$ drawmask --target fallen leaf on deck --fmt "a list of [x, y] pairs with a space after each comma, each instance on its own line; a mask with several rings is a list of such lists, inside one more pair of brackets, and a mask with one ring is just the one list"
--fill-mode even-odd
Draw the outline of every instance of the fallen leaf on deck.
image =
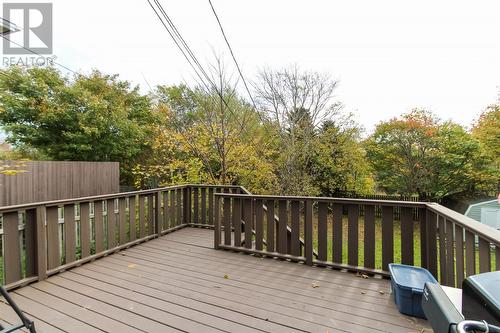
[[368, 275], [364, 274], [360, 275], [365, 279], [368, 279], [370, 277]]
[[229, 277], [226, 273], [224, 276], [224, 279], [229, 279]]
[[362, 294], [366, 294], [366, 292], [364, 291], [359, 292]]
[[382, 296], [383, 295], [386, 293], [382, 290], [379, 290], [379, 292]]
[[318, 288], [319, 286], [320, 285], [316, 282], [313, 282], [312, 284], [312, 288]]
[[138, 266], [135, 264], [128, 264], [129, 265], [126, 267], [130, 268], [134, 268]]

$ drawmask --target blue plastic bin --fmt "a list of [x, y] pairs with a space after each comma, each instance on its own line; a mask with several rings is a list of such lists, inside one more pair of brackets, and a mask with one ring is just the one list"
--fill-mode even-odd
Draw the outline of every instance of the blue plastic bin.
[[391, 276], [391, 283], [392, 291], [396, 305], [401, 313], [416, 317], [425, 318], [421, 303], [424, 286], [426, 282], [434, 283], [438, 283], [429, 271], [423, 268], [399, 264], [389, 264], [389, 269]]

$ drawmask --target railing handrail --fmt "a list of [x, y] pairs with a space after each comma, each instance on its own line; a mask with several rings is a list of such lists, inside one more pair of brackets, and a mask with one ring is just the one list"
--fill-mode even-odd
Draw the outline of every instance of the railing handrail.
[[425, 208], [428, 203], [424, 202], [402, 201], [384, 200], [368, 199], [346, 198], [319, 197], [309, 196], [295, 196], [273, 195], [266, 195], [244, 194], [222, 193], [216, 193], [215, 195], [223, 197], [242, 198], [246, 198], [251, 197], [255, 199], [270, 200], [294, 200], [298, 201], [309, 200], [313, 200], [319, 202], [326, 202], [335, 203], [350, 204], [348, 203], [363, 204], [380, 205], [389, 206], [407, 207], [420, 208]]
[[461, 226], [466, 230], [472, 231], [479, 236], [490, 242], [495, 244], [496, 246], [500, 246], [500, 231], [488, 225], [479, 222], [469, 217], [436, 203], [427, 203], [427, 208], [435, 213], [445, 216], [448, 219]]

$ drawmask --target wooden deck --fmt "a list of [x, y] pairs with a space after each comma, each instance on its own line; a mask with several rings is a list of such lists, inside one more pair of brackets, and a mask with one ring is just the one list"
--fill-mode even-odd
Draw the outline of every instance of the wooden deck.
[[[186, 228], [162, 237], [130, 248], [11, 292], [14, 300], [36, 324], [38, 332], [282, 332], [432, 332], [426, 322], [402, 315], [396, 309], [391, 298], [389, 280], [359, 277], [355, 274], [323, 268], [310, 267], [300, 264], [213, 249], [213, 230]], [[9, 323], [17, 319], [9, 307], [0, 302], [0, 321]]]

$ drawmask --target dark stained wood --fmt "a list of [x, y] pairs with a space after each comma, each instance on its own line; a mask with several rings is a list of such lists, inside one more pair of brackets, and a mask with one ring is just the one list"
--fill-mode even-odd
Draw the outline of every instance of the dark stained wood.
[[455, 287], [455, 256], [454, 249], [453, 228], [453, 224], [450, 220], [446, 220], [446, 251], [447, 255], [446, 258], [447, 284], [450, 286]]
[[115, 203], [115, 199], [110, 199], [108, 200], [107, 201], [107, 240], [108, 244], [107, 248], [110, 249], [115, 247], [116, 245], [116, 224]]
[[266, 235], [267, 233], [266, 242], [267, 240], [266, 248], [268, 252], [273, 252], [276, 250], [275, 243], [275, 225], [274, 204], [275, 206], [274, 200], [266, 200], [267, 214], [266, 224], [267, 226], [267, 230]]
[[255, 202], [254, 206], [255, 214], [255, 246], [256, 250], [263, 250], [264, 232], [264, 212], [263, 201], [260, 199], [256, 199]]
[[287, 235], [288, 213], [288, 204], [287, 200], [281, 200], [278, 202], [279, 206], [279, 221], [278, 225], [277, 246], [277, 252], [284, 254], [288, 253], [287, 252]]
[[241, 246], [241, 234], [242, 230], [241, 223], [241, 199], [239, 198], [235, 198], [232, 202], [232, 226], [234, 230], [234, 246]]
[[130, 241], [135, 241], [137, 238], [137, 229], [136, 208], [136, 196], [132, 196], [130, 197], [129, 198], [129, 219]]
[[148, 235], [152, 235], [156, 233], [155, 228], [154, 224], [155, 224], [154, 204], [154, 195], [148, 195], [147, 200], [148, 212], [147, 225]]
[[74, 204], [69, 204], [64, 206], [64, 227], [65, 249], [65, 263], [70, 263], [76, 260], [76, 232], [75, 217]]
[[36, 266], [38, 278], [40, 280], [44, 280], [47, 276], [46, 272], [47, 270], [47, 251], [46, 247], [47, 241], [47, 231], [45, 222], [46, 220], [46, 206], [40, 206], [36, 208], [36, 257], [37, 259]]
[[491, 258], [490, 243], [487, 241], [481, 238], [479, 238], [479, 272], [481, 273], [490, 272], [491, 268]]
[[500, 246], [496, 246], [495, 249], [496, 266], [496, 270], [499, 271], [500, 269]]
[[300, 229], [300, 201], [291, 201], [291, 244], [290, 243], [291, 250], [291, 254], [295, 256], [301, 256]]
[[176, 190], [171, 190], [170, 193], [170, 210], [169, 208], [170, 214], [170, 223], [171, 221], [170, 227], [177, 226], [178, 224], [176, 216]]
[[313, 213], [312, 200], [305, 200], [304, 203], [304, 256], [306, 259], [306, 265], [312, 265], [313, 261], [313, 221], [312, 223], [313, 217]]
[[438, 218], [439, 248], [439, 263], [440, 273], [439, 277], [440, 277], [438, 281], [442, 284], [447, 285], [448, 277], [447, 273], [446, 254], [446, 222], [444, 217], [438, 214]]
[[208, 224], [210, 225], [214, 225], [214, 190], [213, 188], [209, 188], [208, 193]]
[[359, 205], [348, 205], [348, 264], [354, 266], [358, 266], [359, 240]]
[[333, 241], [332, 239], [333, 262], [338, 263], [342, 263], [342, 253], [343, 245], [342, 247], [343, 237], [343, 208], [341, 204], [334, 204], [333, 207]]
[[[99, 200], [94, 202], [94, 217], [95, 239], [95, 252], [98, 253], [104, 251], [104, 230], [103, 207], [103, 200]], [[48, 214], [48, 208], [47, 211]]]
[[252, 248], [252, 236], [253, 236], [252, 232], [254, 229], [254, 225], [253, 220], [254, 220], [252, 204], [253, 204], [252, 199], [248, 199], [243, 201], [243, 207], [245, 220], [245, 241], [244, 246], [247, 248]]
[[328, 204], [324, 202], [320, 202], [318, 205], [318, 236], [317, 234], [318, 240], [318, 260], [322, 261], [326, 261], [328, 256], [328, 227], [327, 223], [328, 211]]
[[427, 210], [426, 216], [427, 234], [426, 239], [427, 237], [427, 260], [428, 264], [427, 268], [430, 272], [437, 280], [438, 274], [437, 247], [437, 243], [436, 239], [437, 235], [437, 217], [435, 213]]
[[163, 225], [163, 229], [167, 229], [170, 228], [170, 216], [169, 199], [169, 195], [170, 191], [166, 191], [164, 192], [163, 193], [163, 198], [162, 196], [163, 202], [163, 217], [162, 221]]
[[24, 241], [25, 247], [25, 273], [26, 277], [35, 276], [37, 271], [36, 262], [37, 259], [36, 254], [37, 249], [36, 242], [37, 233], [36, 209], [34, 209], [25, 211]]
[[207, 224], [207, 197], [206, 188], [202, 187], [204, 188], [201, 188], [201, 220], [201, 224]]
[[[267, 259], [262, 259], [209, 249], [213, 246], [212, 231], [195, 228], [187, 228], [154, 240], [141, 244], [54, 276], [44, 281], [11, 292], [23, 310], [40, 325], [41, 331], [58, 332], [58, 328], [68, 332], [134, 332], [138, 331], [157, 332], [305, 332], [390, 332], [399, 333], [429, 331], [428, 324], [420, 319], [409, 320], [398, 312], [391, 298], [389, 281], [384, 279], [359, 279], [352, 274]], [[12, 318], [3, 314], [7, 309], [0, 304], [0, 318]], [[309, 210], [312, 223], [312, 204], [305, 203], [305, 211]], [[320, 288], [303, 288], [315, 282]]]
[[126, 218], [127, 220], [126, 203], [126, 198], [120, 198], [119, 201], [118, 207], [119, 213], [118, 211], [119, 221], [119, 242], [121, 245], [126, 243], [127, 241]]
[[428, 211], [424, 208], [419, 208], [418, 210], [419, 216], [420, 238], [420, 244], [421, 262], [421, 266], [425, 268], [429, 267], [428, 266], [428, 254], [427, 225], [427, 216], [426, 211]]
[[184, 208], [186, 208], [186, 211], [184, 215], [186, 217], [190, 215], [190, 209], [188, 209], [190, 202], [189, 197], [190, 199], [189, 193], [190, 193], [189, 189], [184, 189], [184, 197], [183, 194], [183, 189], [178, 189], [176, 195], [176, 201], [177, 199], [176, 206], [176, 225], [180, 225], [184, 223], [183, 217], [183, 198], [186, 198], [187, 204]]
[[364, 208], [364, 266], [368, 268], [375, 268], [375, 206], [371, 205], [365, 205]]
[[476, 271], [475, 256], [476, 250], [475, 239], [474, 235], [471, 232], [467, 230], [465, 232], [465, 256], [466, 272], [466, 276], [470, 276], [476, 274], [475, 269]]
[[393, 229], [394, 217], [393, 206], [382, 206], [382, 270], [388, 271], [388, 264], [394, 262], [394, 233]]
[[60, 258], [59, 237], [58, 209], [59, 207], [56, 206], [52, 207], [48, 207], [46, 212], [47, 224], [47, 261], [47, 265], [48, 269], [51, 269], [57, 267], [61, 264]]
[[221, 232], [221, 213], [220, 215], [221, 209], [221, 198], [218, 196], [214, 198], [215, 200], [215, 205], [213, 213], [214, 229], [214, 249], [218, 249], [220, 244]]
[[196, 186], [194, 189], [193, 187], [193, 223], [198, 224], [199, 222], [199, 190]]
[[82, 259], [90, 255], [90, 241], [91, 237], [90, 226], [90, 219], [89, 215], [90, 211], [89, 204], [88, 202], [80, 203], [80, 230], [81, 238], [80, 236], [81, 254]]
[[231, 198], [223, 198], [223, 202], [224, 226], [224, 244], [227, 245], [231, 245]]
[[463, 229], [461, 226], [454, 224], [455, 243], [456, 261], [456, 287], [461, 288], [464, 277], [464, 234]]
[[163, 228], [162, 205], [163, 200], [161, 192], [157, 192], [155, 196], [154, 216], [154, 220], [155, 232], [158, 236], [161, 236]]
[[414, 253], [413, 247], [414, 243], [413, 228], [413, 212], [412, 208], [406, 207], [402, 207], [400, 215], [401, 217], [401, 251], [402, 263], [408, 265], [414, 265]]
[[139, 238], [142, 238], [146, 236], [146, 217], [145, 196], [139, 196]]
[[9, 267], [5, 271], [5, 283], [8, 284], [20, 280], [22, 276], [21, 265], [21, 259], [19, 237], [19, 219], [17, 211], [12, 213], [7, 213], [3, 215], [4, 245], [4, 261], [5, 267]]

